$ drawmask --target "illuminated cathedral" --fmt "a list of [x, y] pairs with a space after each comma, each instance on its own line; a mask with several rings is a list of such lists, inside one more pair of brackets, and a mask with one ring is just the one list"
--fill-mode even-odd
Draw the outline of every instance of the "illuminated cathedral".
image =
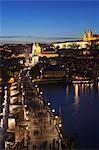
[[39, 62], [39, 55], [41, 52], [41, 48], [38, 43], [33, 43], [32, 48], [32, 64], [33, 66]]
[[99, 40], [99, 34], [96, 34], [96, 30], [94, 33], [90, 30], [88, 32], [84, 32], [84, 34], [83, 41], [88, 42], [86, 41], [90, 42], [88, 41], [94, 41]]
[[33, 43], [32, 48], [32, 55], [35, 56], [40, 54], [41, 52], [41, 48], [39, 44], [37, 43]]

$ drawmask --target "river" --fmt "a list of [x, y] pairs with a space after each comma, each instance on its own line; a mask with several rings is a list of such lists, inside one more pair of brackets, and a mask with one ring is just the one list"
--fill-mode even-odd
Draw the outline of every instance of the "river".
[[63, 85], [59, 84], [49, 85], [45, 85], [41, 86], [41, 88], [44, 94], [44, 97], [51, 103], [50, 107], [52, 108], [50, 109], [55, 109], [55, 114], [58, 115], [60, 114], [60, 107], [61, 109], [61, 114], [64, 124], [64, 132], [66, 136], [71, 136], [75, 137], [77, 144], [77, 146], [80, 150], [81, 148], [86, 149], [99, 149], [99, 83], [95, 84], [83, 84]]

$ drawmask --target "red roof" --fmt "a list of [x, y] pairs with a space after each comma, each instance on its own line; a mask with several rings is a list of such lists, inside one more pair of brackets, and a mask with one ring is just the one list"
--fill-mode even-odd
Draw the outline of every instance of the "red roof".
[[98, 38], [99, 38], [99, 34], [95, 34], [95, 35], [92, 36]]

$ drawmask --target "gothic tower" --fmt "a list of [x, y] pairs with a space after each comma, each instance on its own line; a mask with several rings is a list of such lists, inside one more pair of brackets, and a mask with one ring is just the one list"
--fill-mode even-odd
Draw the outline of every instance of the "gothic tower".
[[88, 41], [92, 40], [93, 37], [92, 32], [89, 28], [88, 35]]
[[84, 34], [83, 41], [87, 41], [88, 40], [88, 36], [86, 32], [84, 32]]
[[36, 55], [36, 45], [37, 44], [33, 43], [32, 48], [32, 56]]
[[41, 52], [41, 48], [39, 44], [38, 43], [34, 43], [32, 46], [32, 55], [34, 56], [35, 55], [39, 55]]

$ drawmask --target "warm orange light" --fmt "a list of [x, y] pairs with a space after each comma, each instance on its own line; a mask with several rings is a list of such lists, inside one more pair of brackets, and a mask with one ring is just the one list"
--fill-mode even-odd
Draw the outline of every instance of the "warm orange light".
[[26, 130], [28, 130], [29, 129], [27, 125]]
[[59, 124], [60, 129], [62, 126], [62, 124]]
[[27, 116], [26, 120], [28, 121], [29, 119]]
[[74, 102], [74, 110], [76, 113], [78, 109], [79, 99], [79, 85], [77, 84], [75, 85], [75, 89]]
[[78, 97], [78, 84], [76, 84], [75, 87], [75, 96]]
[[2, 80], [2, 78], [0, 78], [0, 83]]
[[78, 76], [74, 77], [77, 79], [78, 79]]
[[15, 119], [13, 118], [8, 118], [8, 128], [10, 129], [14, 129], [15, 127]]
[[58, 119], [58, 116], [55, 116], [55, 119]]
[[37, 88], [37, 92], [39, 92], [39, 88]]
[[26, 113], [28, 116], [29, 112], [29, 111], [27, 111]]
[[83, 51], [83, 55], [86, 55], [87, 52], [85, 51]]
[[13, 77], [12, 76], [8, 82], [9, 83], [13, 83], [15, 81]]

